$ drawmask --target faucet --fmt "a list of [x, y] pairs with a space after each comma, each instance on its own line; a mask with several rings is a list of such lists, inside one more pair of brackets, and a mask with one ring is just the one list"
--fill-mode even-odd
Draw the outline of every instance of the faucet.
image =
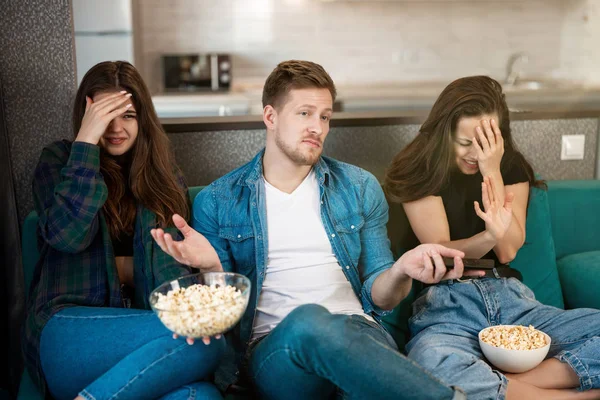
[[523, 52], [518, 52], [520, 53], [515, 53], [510, 56], [507, 65], [507, 75], [505, 81], [506, 85], [514, 85], [519, 78], [522, 72], [522, 66], [528, 63], [529, 59], [527, 54]]

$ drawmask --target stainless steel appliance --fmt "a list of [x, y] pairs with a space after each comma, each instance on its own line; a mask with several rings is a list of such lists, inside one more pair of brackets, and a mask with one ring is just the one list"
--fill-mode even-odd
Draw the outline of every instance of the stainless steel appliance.
[[230, 88], [232, 78], [231, 73], [232, 68], [230, 55], [225, 54], [179, 54], [175, 55], [162, 55], [163, 75], [163, 83], [165, 91], [224, 91]]
[[73, 13], [75, 36], [77, 78], [79, 84], [87, 71], [96, 64], [103, 61], [114, 61], [121, 60], [134, 63], [133, 46], [132, 0], [105, 0], [101, 1], [89, 0], [73, 0]]

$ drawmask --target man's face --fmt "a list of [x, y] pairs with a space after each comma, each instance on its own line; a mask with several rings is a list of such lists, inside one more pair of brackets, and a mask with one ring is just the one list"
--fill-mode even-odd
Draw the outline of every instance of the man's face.
[[322, 152], [324, 141], [329, 131], [330, 118], [333, 112], [333, 101], [329, 89], [308, 88], [306, 89], [293, 89], [289, 92], [284, 104], [277, 110], [273, 110], [272, 131], [274, 142], [281, 155], [287, 158], [297, 165], [314, 165], [318, 160]]
[[[131, 104], [130, 108], [122, 114], [114, 118], [108, 125], [104, 135], [100, 138], [99, 145], [102, 147], [112, 156], [119, 156], [128, 152], [134, 146], [138, 133], [138, 124], [136, 111], [132, 101], [128, 98], [127, 103], [123, 103], [120, 107], [126, 104]], [[115, 93], [110, 91], [97, 93], [93, 98], [93, 102], [97, 102]]]

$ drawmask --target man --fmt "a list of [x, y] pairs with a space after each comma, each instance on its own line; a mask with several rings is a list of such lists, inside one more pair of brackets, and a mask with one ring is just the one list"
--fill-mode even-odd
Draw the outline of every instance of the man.
[[[158, 229], [151, 232], [162, 248], [180, 262], [197, 267], [203, 271], [218, 270], [238, 272], [249, 277], [253, 285], [248, 309], [230, 339], [242, 366], [242, 376], [247, 374], [261, 398], [310, 399], [328, 398], [337, 390], [359, 399], [412, 398], [450, 399], [463, 393], [446, 386], [399, 353], [393, 340], [379, 322], [380, 317], [393, 308], [409, 293], [413, 278], [428, 283], [462, 277], [462, 252], [437, 245], [422, 245], [406, 253], [394, 263], [387, 236], [388, 207], [380, 185], [374, 176], [360, 168], [321, 156], [331, 117], [336, 91], [333, 81], [320, 65], [304, 61], [288, 61], [280, 63], [267, 79], [263, 93], [263, 119], [267, 130], [266, 147], [252, 161], [212, 183], [197, 196], [194, 202], [193, 230], [177, 215], [173, 219], [185, 238], [179, 243]], [[225, 388], [235, 380], [235, 375], [218, 374], [217, 384]], [[455, 269], [447, 271], [441, 256], [454, 257]]]

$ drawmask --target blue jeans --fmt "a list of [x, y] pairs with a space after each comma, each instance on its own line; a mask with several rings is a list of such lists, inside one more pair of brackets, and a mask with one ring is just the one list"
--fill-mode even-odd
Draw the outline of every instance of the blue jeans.
[[461, 393], [443, 384], [400, 353], [390, 335], [378, 324], [358, 315], [349, 316], [329, 313], [323, 306], [311, 304], [297, 307], [271, 332], [254, 347], [249, 356], [249, 377], [256, 387], [260, 399], [326, 399], [340, 391], [343, 397], [361, 399], [443, 399], [464, 398]]
[[222, 399], [221, 395], [212, 383], [198, 381], [210, 378], [216, 369], [225, 348], [225, 339], [214, 340], [207, 346], [199, 341], [190, 347], [183, 339], [172, 340], [172, 333], [164, 327], [154, 312], [146, 310], [91, 307], [72, 307], [63, 310], [53, 316], [42, 331], [40, 350], [41, 364], [50, 393], [57, 399], [74, 399], [78, 394], [87, 399], [146, 399], [163, 397], [170, 400], [183, 399]]
[[484, 399], [505, 399], [507, 380], [503, 374], [486, 363], [479, 346], [478, 333], [482, 328], [500, 324], [533, 326], [549, 335], [552, 341], [548, 356], [569, 364], [580, 378], [580, 391], [600, 387], [600, 311], [593, 309], [564, 310], [542, 304], [535, 300], [533, 292], [515, 278], [469, 280], [465, 282], [447, 281], [425, 289], [413, 305], [413, 316], [409, 322], [412, 338], [407, 345], [408, 356], [446, 383], [458, 386], [465, 390], [469, 398]]

